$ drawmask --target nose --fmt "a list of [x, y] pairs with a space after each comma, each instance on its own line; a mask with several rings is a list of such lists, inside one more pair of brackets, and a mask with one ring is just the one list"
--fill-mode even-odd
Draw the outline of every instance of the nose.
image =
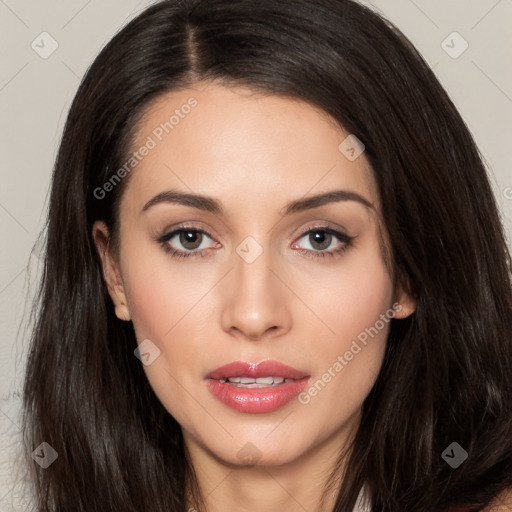
[[229, 277], [224, 283], [222, 293], [222, 313], [221, 320], [223, 329], [232, 336], [254, 341], [279, 337], [289, 330], [291, 325], [291, 314], [288, 302], [291, 293], [283, 282], [287, 281], [280, 275], [279, 268], [271, 268], [270, 250], [264, 250], [254, 261], [249, 262], [234, 252], [234, 268]]

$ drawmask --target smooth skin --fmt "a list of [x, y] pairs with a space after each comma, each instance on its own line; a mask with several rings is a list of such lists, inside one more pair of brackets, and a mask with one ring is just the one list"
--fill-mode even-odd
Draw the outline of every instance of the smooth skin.
[[[373, 174], [363, 154], [352, 162], [337, 148], [347, 135], [326, 113], [300, 100], [269, 95], [212, 82], [165, 94], [151, 105], [137, 128], [133, 151], [145, 144], [150, 136], [157, 143], [131, 172], [120, 206], [120, 254], [119, 261], [108, 247], [108, 229], [103, 221], [95, 222], [92, 234], [102, 260], [105, 279], [119, 319], [133, 322], [138, 343], [149, 338], [161, 353], [145, 370], [150, 383], [160, 401], [181, 426], [209, 512], [287, 512], [320, 510], [319, 501], [327, 478], [341, 449], [357, 431], [363, 402], [373, 386], [383, 361], [389, 322], [306, 405], [295, 399], [276, 411], [258, 414], [242, 413], [228, 407], [209, 392], [205, 378], [209, 371], [233, 361], [259, 362], [271, 358], [308, 373], [313, 384], [350, 348], [353, 341], [398, 302], [397, 319], [412, 314], [416, 303], [403, 289], [395, 290], [383, 256], [381, 241], [387, 242], [385, 228], [381, 225], [379, 200]], [[145, 204], [157, 195], [170, 189], [209, 196], [222, 203], [223, 215], [180, 204], [160, 202], [143, 211]], [[355, 200], [341, 200], [282, 216], [288, 202], [339, 189], [361, 195], [371, 206]], [[158, 141], [153, 131], [193, 96], [198, 104]], [[235, 250], [249, 236], [262, 248], [262, 253], [250, 264]], [[193, 233], [158, 241], [181, 225], [210, 233]], [[353, 239], [349, 242], [321, 231], [327, 226]], [[165, 248], [196, 254], [187, 258], [174, 258]], [[333, 492], [321, 509], [332, 507], [335, 497]], [[249, 452], [254, 461], [247, 465], [240, 454]], [[314, 233], [301, 234], [310, 227]]]

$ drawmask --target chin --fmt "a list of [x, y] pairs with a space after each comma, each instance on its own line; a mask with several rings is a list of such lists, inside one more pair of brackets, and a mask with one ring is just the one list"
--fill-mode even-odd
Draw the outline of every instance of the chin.
[[[265, 439], [264, 437], [258, 438], [254, 437], [252, 440], [246, 439], [238, 441], [231, 441], [227, 446], [209, 446], [208, 449], [215, 457], [233, 468], [248, 467], [274, 467], [286, 465], [298, 459], [306, 453], [307, 447], [302, 448], [293, 443], [293, 445], [285, 446], [281, 440], [277, 438], [273, 440]], [[288, 442], [293, 441], [288, 438]]]

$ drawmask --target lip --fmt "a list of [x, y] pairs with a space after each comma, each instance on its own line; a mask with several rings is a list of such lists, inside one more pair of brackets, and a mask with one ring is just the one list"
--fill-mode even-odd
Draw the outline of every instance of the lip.
[[[258, 364], [237, 361], [220, 367], [210, 372], [206, 377], [206, 384], [211, 393], [224, 404], [240, 412], [251, 413], [263, 413], [275, 411], [289, 402], [305, 388], [310, 376], [306, 373], [276, 361], [267, 360]], [[219, 381], [230, 377], [246, 377], [257, 378], [266, 376], [280, 377], [294, 380], [270, 387], [262, 388], [243, 388]]]
[[213, 379], [217, 380], [232, 377], [246, 377], [257, 378], [269, 376], [274, 376], [298, 380], [310, 376], [305, 372], [301, 371], [279, 362], [271, 360], [266, 360], [259, 363], [251, 363], [238, 361], [227, 364], [211, 371], [206, 377], [208, 379]]

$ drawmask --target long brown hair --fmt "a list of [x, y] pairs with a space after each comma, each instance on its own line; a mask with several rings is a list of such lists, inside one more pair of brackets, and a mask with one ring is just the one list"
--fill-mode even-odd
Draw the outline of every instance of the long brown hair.
[[[471, 503], [477, 511], [512, 483], [512, 302], [511, 263], [493, 194], [475, 142], [453, 104], [422, 57], [391, 23], [352, 0], [179, 0], [157, 2], [133, 20], [106, 45], [85, 75], [70, 109], [53, 174], [47, 226], [47, 243], [24, 389], [25, 439], [30, 448], [46, 442], [58, 452], [58, 459], [45, 470], [30, 460], [38, 511], [85, 512], [186, 511], [186, 488], [200, 500], [197, 483], [183, 444], [181, 428], [155, 396], [133, 351], [137, 344], [132, 324], [116, 319], [92, 239], [92, 224], [102, 218], [116, 237], [119, 201], [129, 176], [103, 198], [93, 194], [125, 163], [138, 122], [151, 101], [166, 92], [212, 78], [229, 86], [244, 85], [267, 93], [299, 98], [321, 108], [362, 141], [377, 182], [396, 275], [415, 294], [418, 309], [409, 319], [392, 321], [383, 365], [374, 387], [363, 404], [362, 420], [348, 457], [332, 476], [332, 482], [347, 463], [334, 511], [351, 512], [362, 484], [366, 484], [373, 512], [434, 512], [455, 504]], [[455, 441], [468, 453], [468, 459], [455, 470], [443, 460], [442, 452]]]

